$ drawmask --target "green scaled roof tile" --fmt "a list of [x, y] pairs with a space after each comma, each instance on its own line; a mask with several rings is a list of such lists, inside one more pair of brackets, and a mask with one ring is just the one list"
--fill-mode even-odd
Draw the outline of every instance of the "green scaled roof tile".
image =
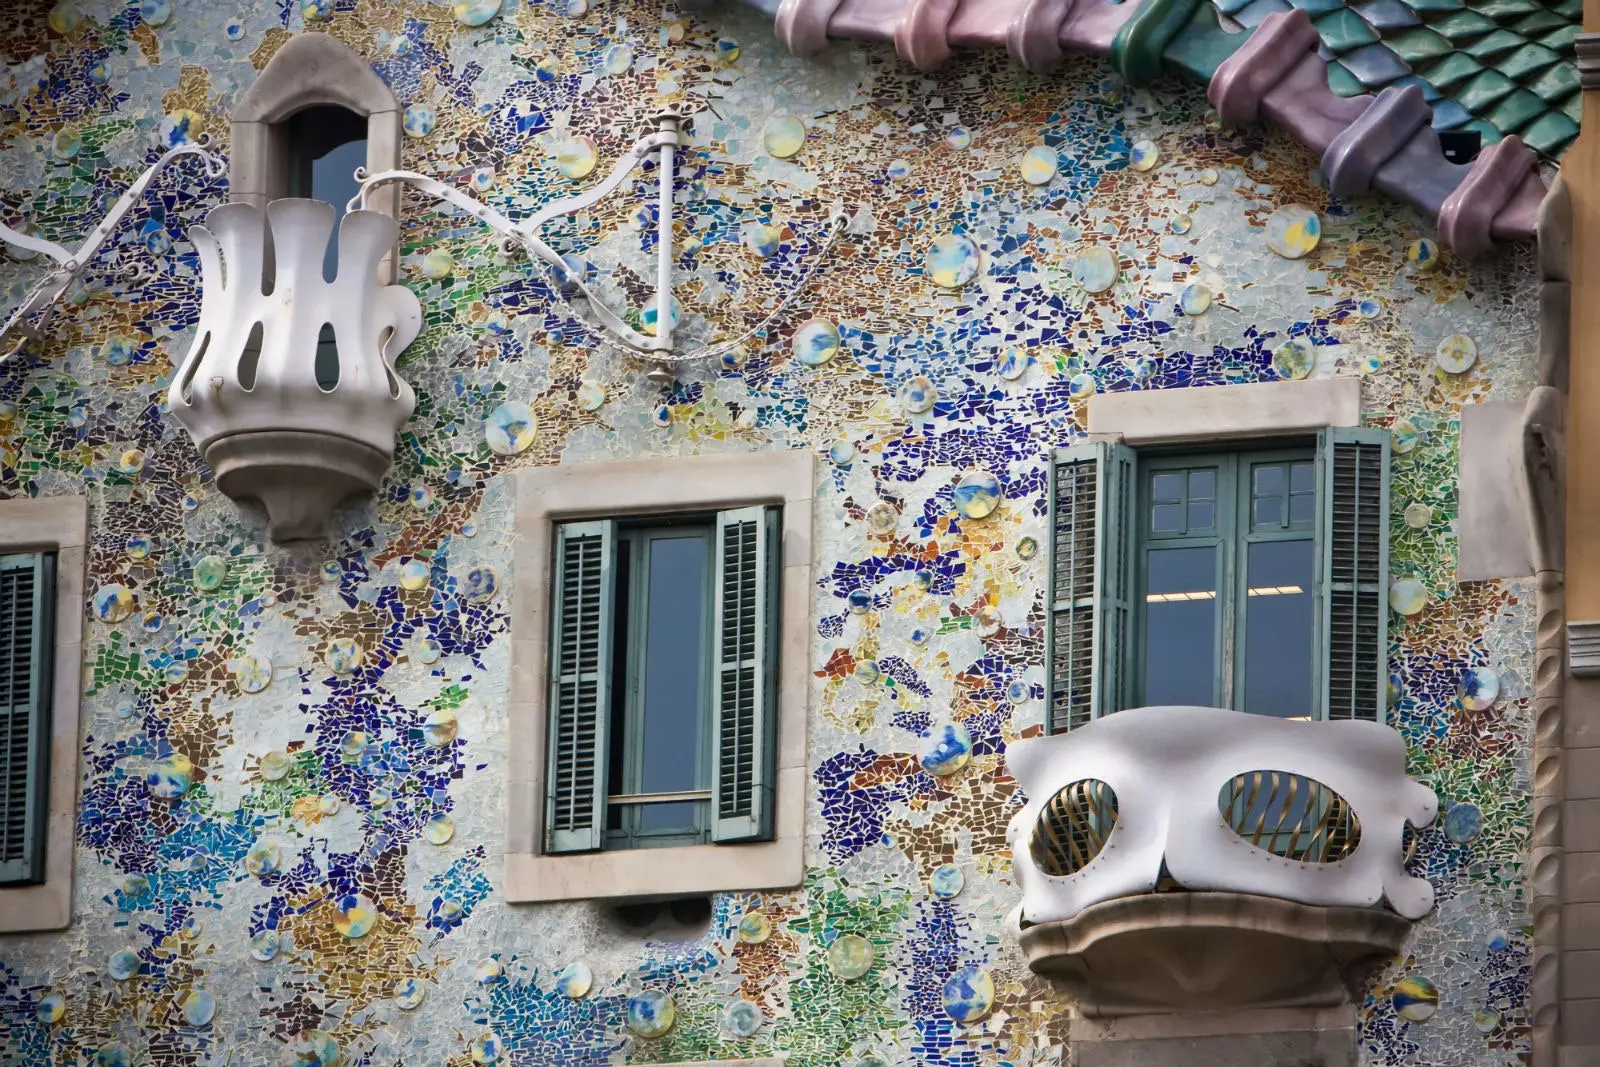
[[1420, 75], [1435, 87], [1448, 92], [1452, 86], [1482, 71], [1482, 64], [1461, 52], [1454, 52]]
[[1565, 56], [1573, 56], [1575, 52], [1574, 44], [1576, 37], [1580, 31], [1580, 26], [1576, 24], [1571, 24], [1539, 38], [1539, 42], [1555, 50]]
[[1565, 18], [1575, 24], [1581, 21], [1583, 10], [1583, 0], [1559, 0], [1559, 2], [1547, 4], [1547, 9]]
[[[1323, 42], [1334, 54], [1339, 55], [1378, 40], [1378, 35], [1362, 18], [1349, 8], [1344, 8], [1315, 20], [1314, 25]], [[1403, 59], [1408, 57], [1390, 41], [1390, 45]]]
[[1543, 45], [1530, 43], [1524, 45], [1516, 51], [1498, 61], [1495, 65], [1500, 71], [1518, 82], [1527, 83], [1539, 72], [1561, 61], [1559, 54]]
[[1385, 43], [1414, 69], [1424, 62], [1450, 54], [1454, 49], [1445, 38], [1425, 27], [1416, 27], [1388, 38]]
[[1517, 89], [1517, 85], [1506, 76], [1495, 70], [1485, 70], [1480, 73], [1458, 91], [1453, 94], [1460, 103], [1476, 115], [1480, 115], [1490, 107]]
[[1336, 61], [1327, 63], [1327, 74], [1329, 87], [1334, 94], [1339, 97], [1352, 97], [1364, 94], [1368, 91], [1355, 76], [1341, 64]]
[[1482, 146], [1486, 147], [1501, 140], [1503, 135], [1490, 123], [1482, 119], [1475, 119], [1459, 128], [1463, 130], [1476, 130], [1480, 132]]
[[1496, 29], [1496, 23], [1474, 11], [1461, 10], [1429, 23], [1429, 27], [1454, 42], [1460, 43], [1483, 35]]
[[1525, 142], [1537, 152], [1552, 157], [1558, 155], [1576, 136], [1579, 130], [1578, 124], [1559, 112], [1549, 111], [1525, 128], [1520, 135]]
[[1465, 5], [1461, 0], [1408, 0], [1408, 6], [1420, 14], [1455, 11], [1464, 9]]
[[1520, 16], [1525, 16], [1544, 9], [1536, 0], [1470, 0], [1469, 4], [1471, 8], [1503, 25]]
[[1507, 30], [1499, 29], [1475, 43], [1465, 46], [1462, 50], [1477, 59], [1498, 66], [1495, 62], [1495, 57], [1503, 55], [1517, 49], [1525, 43], [1519, 36]]
[[1526, 89], [1519, 89], [1504, 99], [1483, 117], [1504, 133], [1515, 133], [1547, 110], [1544, 101], [1534, 93]]
[[1579, 78], [1575, 65], [1568, 63], [1560, 63], [1544, 71], [1529, 83], [1529, 88], [1550, 103], [1555, 103], [1578, 91], [1580, 87]]
[[1567, 26], [1567, 21], [1551, 11], [1543, 10], [1515, 22], [1509, 28], [1525, 38], [1531, 39], [1542, 33]]
[[1581, 121], [1582, 103], [1582, 93], [1571, 95], [1561, 106], [1560, 112], [1575, 123]]

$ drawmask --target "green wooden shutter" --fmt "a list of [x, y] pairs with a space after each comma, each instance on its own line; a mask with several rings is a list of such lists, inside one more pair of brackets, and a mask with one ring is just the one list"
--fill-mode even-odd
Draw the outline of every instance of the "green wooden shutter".
[[610, 521], [559, 524], [556, 529], [551, 628], [548, 764], [547, 773], [546, 852], [554, 853], [597, 850], [602, 846], [606, 828], [608, 733], [610, 705], [615, 527]]
[[1051, 608], [1047, 625], [1047, 656], [1051, 682], [1049, 729], [1053, 734], [1079, 727], [1096, 717], [1122, 709], [1126, 696], [1125, 674], [1133, 625], [1135, 457], [1131, 448], [1116, 443], [1096, 442], [1058, 449], [1052, 467], [1050, 495], [1050, 526], [1052, 531]]
[[1317, 460], [1321, 487], [1319, 498], [1318, 640], [1321, 653], [1323, 713], [1329, 719], [1383, 719], [1387, 673], [1387, 612], [1390, 436], [1387, 430], [1328, 428], [1320, 434]]
[[780, 510], [775, 507], [754, 507], [720, 512], [717, 517], [713, 637], [713, 745], [714, 773], [712, 837], [717, 843], [771, 838], [776, 746], [777, 605], [780, 570]]
[[53, 686], [55, 559], [54, 553], [29, 553], [0, 556], [0, 885], [34, 884], [44, 881], [46, 828], [48, 812], [48, 767], [51, 690]]

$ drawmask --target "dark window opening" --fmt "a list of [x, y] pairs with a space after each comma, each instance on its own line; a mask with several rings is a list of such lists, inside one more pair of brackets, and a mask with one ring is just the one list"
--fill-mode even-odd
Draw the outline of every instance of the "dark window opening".
[[337, 267], [337, 235], [348, 201], [360, 192], [354, 171], [367, 162], [367, 119], [337, 106], [316, 106], [297, 113], [287, 121], [289, 173], [288, 190], [290, 197], [314, 199], [329, 203], [334, 207], [333, 233], [324, 258], [324, 280], [333, 281]]

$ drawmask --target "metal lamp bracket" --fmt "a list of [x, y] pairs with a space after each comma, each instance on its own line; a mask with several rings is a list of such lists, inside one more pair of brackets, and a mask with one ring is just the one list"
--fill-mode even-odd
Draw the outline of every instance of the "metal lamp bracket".
[[[206, 150], [210, 140], [208, 135], [202, 133], [196, 140], [167, 150], [130, 185], [103, 220], [94, 228], [75, 252], [54, 242], [20, 232], [0, 222], [0, 240], [23, 249], [47, 255], [57, 266], [38, 283], [19, 306], [0, 325], [0, 363], [16, 354], [30, 341], [40, 337], [52, 307], [88, 266], [137, 201], [142, 197], [162, 169], [180, 156], [195, 155], [204, 161], [206, 175], [211, 178], [221, 177], [226, 171], [226, 161]], [[136, 266], [128, 266], [122, 273], [136, 278], [144, 272]]]
[[[383, 184], [402, 183], [461, 209], [502, 235], [507, 253], [518, 247], [557, 274], [563, 284], [555, 290], [557, 298], [577, 315], [560, 291], [566, 287], [584, 296], [593, 315], [610, 336], [595, 335], [600, 344], [618, 344], [630, 355], [653, 363], [650, 379], [664, 383], [672, 381], [674, 365], [720, 355], [762, 331], [795, 300], [819, 264], [814, 262], [773, 312], [739, 337], [690, 352], [676, 351], [672, 314], [672, 289], [675, 153], [683, 141], [687, 117], [670, 109], [655, 116], [655, 130], [638, 139], [605, 179], [582, 193], [554, 201], [524, 220], [515, 221], [461, 190], [412, 171], [390, 170], [368, 175], [362, 167], [355, 172], [362, 189], [347, 205], [349, 211], [364, 208], [369, 191]], [[658, 158], [657, 276], [655, 289], [656, 331], [653, 337], [632, 328], [617, 313], [605, 305], [579, 274], [538, 234], [550, 221], [584, 210], [609, 196], [653, 152]], [[822, 249], [823, 257], [844, 230], [847, 219], [839, 211]]]

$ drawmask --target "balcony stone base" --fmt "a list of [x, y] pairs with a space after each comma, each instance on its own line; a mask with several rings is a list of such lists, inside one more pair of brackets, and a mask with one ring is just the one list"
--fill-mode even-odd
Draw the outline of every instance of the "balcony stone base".
[[257, 500], [267, 509], [270, 538], [278, 542], [323, 538], [326, 534], [329, 515], [349, 495], [374, 491], [389, 467], [393, 456], [351, 439], [331, 434], [286, 430], [235, 434], [218, 439], [206, 449], [205, 458], [214, 471], [218, 490], [234, 500]]
[[1071, 995], [1084, 1016], [1095, 1018], [1166, 1013], [1339, 1006], [1358, 999], [1374, 965], [1396, 954], [1411, 924], [1404, 918], [1378, 908], [1316, 907], [1279, 899], [1238, 893], [1177, 891], [1120, 898], [1091, 906], [1070, 919], [1026, 927], [1018, 940], [1031, 969]]

